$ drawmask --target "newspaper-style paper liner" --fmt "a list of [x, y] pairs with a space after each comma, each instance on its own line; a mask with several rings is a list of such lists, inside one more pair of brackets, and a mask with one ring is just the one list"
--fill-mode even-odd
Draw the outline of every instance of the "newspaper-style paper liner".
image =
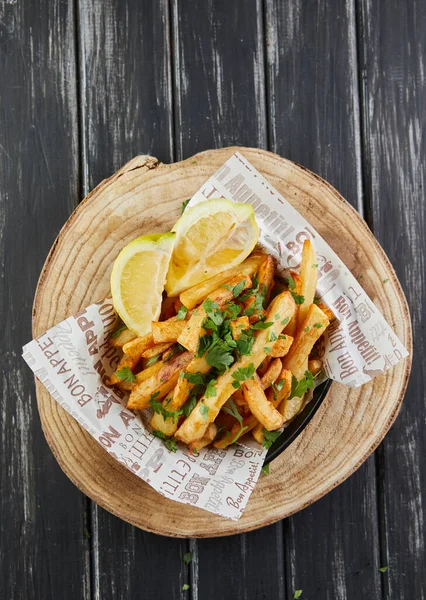
[[[267, 451], [251, 443], [234, 445], [225, 450], [203, 448], [197, 457], [190, 455], [186, 447], [180, 444], [176, 453], [171, 453], [161, 441], [149, 432], [150, 410], [134, 413], [126, 409], [124, 394], [105, 385], [120, 359], [120, 352], [109, 345], [108, 338], [114, 325], [116, 314], [109, 298], [62, 322], [23, 347], [23, 358], [54, 398], [116, 459], [166, 497], [236, 520], [241, 516], [258, 478]], [[265, 179], [240, 153], [236, 153], [212, 176], [192, 198], [188, 206], [213, 198], [221, 197], [252, 204], [261, 230], [260, 244], [278, 260], [278, 270], [284, 273], [290, 269], [298, 270], [304, 239], [311, 238], [317, 252], [319, 280], [317, 293], [332, 308], [338, 319], [325, 336], [323, 358], [326, 372], [329, 377], [350, 386], [359, 386], [394, 365], [408, 354], [406, 350], [362, 288], [337, 256], [313, 228]]]

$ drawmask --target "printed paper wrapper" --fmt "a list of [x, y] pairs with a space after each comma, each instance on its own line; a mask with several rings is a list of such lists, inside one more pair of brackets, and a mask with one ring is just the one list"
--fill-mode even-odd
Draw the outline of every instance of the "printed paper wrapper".
[[[196, 457], [191, 455], [185, 446], [179, 444], [176, 453], [170, 452], [161, 440], [151, 434], [149, 428], [151, 410], [135, 413], [125, 408], [126, 395], [107, 386], [108, 378], [117, 366], [121, 353], [109, 345], [108, 338], [114, 326], [115, 311], [109, 298], [65, 320], [25, 346], [23, 350], [23, 358], [50, 393], [113, 457], [167, 498], [204, 509], [231, 519], [239, 519], [259, 476], [267, 450], [252, 443], [234, 445], [225, 450], [204, 447]], [[343, 263], [313, 228], [256, 170], [240, 153], [236, 153], [211, 177], [193, 197], [188, 206], [213, 198], [221, 197], [252, 204], [261, 230], [260, 244], [278, 260], [278, 270], [285, 274], [289, 269], [298, 269], [304, 239], [311, 238], [317, 251], [319, 279], [317, 293], [332, 309], [339, 320], [329, 330], [325, 340], [323, 360], [327, 376], [348, 386], [359, 386], [403, 359], [408, 353], [375, 306]]]

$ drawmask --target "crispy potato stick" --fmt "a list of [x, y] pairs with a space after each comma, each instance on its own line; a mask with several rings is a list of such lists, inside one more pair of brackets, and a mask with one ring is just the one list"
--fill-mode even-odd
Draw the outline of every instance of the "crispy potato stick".
[[318, 374], [322, 369], [323, 367], [323, 363], [321, 359], [312, 359], [308, 361], [308, 369], [312, 374], [314, 376]]
[[263, 295], [265, 299], [267, 304], [269, 304], [269, 299], [272, 288], [274, 281], [274, 262], [272, 256], [268, 255], [259, 267], [258, 273], [257, 277], [259, 285], [259, 292]]
[[142, 354], [143, 359], [144, 358], [152, 358], [161, 354], [168, 350], [173, 344], [173, 342], [167, 342], [169, 343], [164, 343], [156, 344], [150, 348], [146, 349]]
[[137, 383], [142, 383], [140, 382], [144, 381], [153, 375], [157, 374], [164, 365], [163, 361], [159, 361], [154, 364], [146, 368], [135, 375]]
[[236, 405], [239, 409], [245, 409], [247, 406], [247, 404], [241, 389], [238, 390], [237, 390], [232, 394], [232, 398]]
[[123, 347], [123, 351], [130, 356], [140, 358], [145, 351], [153, 346], [154, 344], [152, 333], [149, 333], [142, 337], [138, 337], [126, 343]]
[[282, 363], [279, 358], [275, 358], [270, 364], [265, 374], [260, 379], [262, 389], [266, 389], [271, 386], [271, 384], [275, 382], [278, 378], [282, 370]]
[[[297, 317], [300, 305], [296, 305], [296, 309], [293, 317], [286, 326], [284, 330], [284, 334], [288, 334], [290, 336], [295, 337], [297, 329]], [[291, 275], [293, 279], [295, 284], [295, 288], [294, 293], [300, 296], [301, 290], [301, 280], [299, 274], [292, 272], [291, 271]]]
[[225, 434], [226, 435], [212, 445], [217, 448], [225, 448], [232, 444], [234, 440], [239, 439], [239, 434], [243, 428], [243, 435], [245, 435], [251, 431], [258, 423], [258, 421], [254, 415], [250, 414], [250, 415], [243, 419], [243, 423], [242, 428], [239, 422], [234, 424], [229, 432], [228, 431], [229, 435]]
[[332, 310], [322, 302], [320, 301], [318, 305], [318, 306], [324, 313], [328, 318], [330, 322], [334, 320], [336, 318]]
[[[207, 315], [205, 310], [202, 306], [193, 312], [193, 313], [182, 332], [178, 338], [177, 341], [188, 350], [192, 352], [196, 352], [200, 338], [203, 334], [202, 324]], [[218, 288], [211, 293], [208, 297], [212, 301], [217, 303], [219, 307], [222, 307], [225, 303], [233, 298], [233, 293], [230, 289], [224, 288]], [[233, 287], [244, 281], [244, 289], [251, 287], [252, 283], [251, 278], [247, 275], [242, 277], [239, 275], [229, 280], [227, 286]]]
[[283, 423], [283, 418], [279, 411], [274, 408], [272, 404], [268, 400], [262, 388], [259, 378], [255, 376], [255, 379], [246, 380], [243, 384], [243, 392], [246, 400], [252, 413], [257, 419], [269, 432], [280, 428]]
[[293, 342], [294, 338], [286, 334], [284, 338], [278, 337], [280, 338], [276, 341], [271, 350], [270, 354], [270, 358], [283, 357], [287, 355]]
[[110, 385], [115, 385], [121, 382], [121, 379], [115, 374], [124, 368], [129, 368], [133, 372], [140, 358], [131, 357], [125, 354], [123, 354], [117, 366], [115, 373], [112, 374], [110, 378]]
[[132, 382], [124, 381], [120, 381], [113, 386], [123, 391], [131, 391], [134, 385], [134, 383]]
[[118, 348], [122, 348], [124, 344], [131, 341], [137, 337], [133, 332], [126, 328], [126, 329], [122, 330], [116, 337], [110, 337], [110, 344], [113, 346]]
[[283, 416], [285, 422], [287, 422], [294, 418], [302, 410], [305, 401], [304, 396], [300, 398], [296, 397], [285, 400], [280, 408], [280, 411]]
[[[184, 405], [188, 398], [191, 391], [194, 386], [185, 377], [179, 377], [171, 395], [167, 397], [163, 403], [164, 408], [171, 412], [177, 411]], [[151, 422], [151, 426], [155, 429], [162, 431], [166, 435], [170, 436], [174, 434], [178, 427], [178, 421], [170, 418], [165, 420], [161, 414], [154, 413]], [[189, 373], [199, 373], [204, 374], [208, 372], [211, 368], [203, 357], [194, 357], [186, 366], [185, 371]]]
[[173, 318], [166, 321], [152, 322], [152, 333], [154, 341], [157, 344], [168, 342], [176, 342], [178, 337], [182, 332], [186, 324], [184, 320], [177, 321]]
[[224, 284], [229, 284], [229, 280], [236, 276], [241, 280], [245, 276], [252, 276], [258, 270], [259, 266], [264, 259], [264, 255], [260, 254], [253, 254], [240, 265], [227, 270], [185, 291], [180, 294], [180, 302], [189, 309], [194, 308], [203, 301], [214, 291]]
[[309, 309], [305, 319], [291, 347], [289, 352], [283, 361], [284, 367], [291, 370], [294, 376], [298, 379], [302, 377], [306, 369], [306, 362], [314, 344], [324, 332], [329, 324], [329, 320], [320, 308], [313, 303]]
[[[292, 373], [289, 370], [283, 369], [276, 383], [277, 386], [282, 380], [283, 382], [281, 389], [278, 389], [278, 387], [270, 388], [266, 391], [266, 396], [269, 402], [282, 413], [281, 409], [285, 401], [290, 394], [291, 390]], [[264, 440], [263, 426], [260, 422], [254, 427], [253, 436], [258, 443], [262, 444]]]
[[318, 277], [318, 265], [315, 250], [310, 240], [305, 240], [303, 245], [300, 275], [301, 282], [300, 291], [298, 293], [304, 297], [304, 302], [299, 307], [297, 318], [297, 329], [299, 329], [305, 319], [310, 306], [313, 302], [315, 295]]
[[[295, 307], [294, 300], [289, 292], [284, 292], [276, 297], [271, 303], [268, 309], [267, 320], [274, 323], [267, 329], [258, 331], [252, 349], [252, 354], [243, 356], [231, 366], [229, 370], [218, 378], [216, 386], [216, 396], [208, 398], [204, 396], [200, 399], [192, 412], [176, 432], [176, 438], [188, 443], [203, 436], [209, 423], [214, 421], [222, 406], [235, 391], [233, 385], [234, 379], [232, 375], [241, 368], [246, 368], [253, 363], [255, 371], [266, 356], [265, 347], [271, 331], [278, 336], [283, 326], [281, 321], [292, 317]], [[199, 411], [202, 405], [207, 407]]]
[[250, 328], [250, 324], [248, 316], [241, 316], [230, 322], [230, 327], [232, 332], [232, 336], [234, 340], [238, 340], [241, 336], [242, 332]]
[[[155, 374], [135, 385], [129, 397], [127, 408], [136, 410], [140, 410], [148, 407], [152, 394], [156, 392], [161, 392], [156, 396], [156, 400], [159, 400], [167, 395], [170, 390], [175, 386], [181, 370], [189, 363], [193, 356], [191, 352], [185, 352], [172, 359], [169, 363], [163, 364], [160, 370]], [[173, 386], [166, 385], [173, 379]]]
[[271, 352], [270, 354], [266, 356], [257, 370], [259, 377], [262, 377], [266, 372], [272, 360]]
[[216, 436], [217, 432], [217, 426], [212, 422], [208, 427], [205, 434], [201, 439], [193, 441], [189, 446], [190, 452], [197, 452], [212, 442]]

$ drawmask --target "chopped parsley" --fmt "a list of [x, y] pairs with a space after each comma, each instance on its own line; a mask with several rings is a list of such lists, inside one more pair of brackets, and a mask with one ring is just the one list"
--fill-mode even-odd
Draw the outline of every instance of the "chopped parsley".
[[296, 304], [303, 304], [305, 300], [303, 295], [299, 295], [296, 291], [296, 284], [293, 278], [294, 277], [289, 276], [287, 282], [288, 280], [288, 287], [291, 293]]
[[281, 432], [279, 431], [269, 431], [264, 428], [263, 428], [262, 432], [263, 430], [264, 439], [262, 445], [264, 447], [268, 450], [279, 436], [280, 436]]
[[269, 475], [270, 473], [270, 465], [268, 462], [268, 464], [262, 467], [261, 472], [266, 475]]
[[313, 301], [313, 302], [315, 305], [319, 305], [321, 302], [321, 300], [317, 297], [315, 297]]
[[308, 390], [314, 386], [314, 378], [311, 372], [308, 369], [305, 373], [305, 375], [302, 379], [298, 380], [292, 375], [291, 392], [289, 398], [297, 397], [301, 398]]
[[246, 279], [243, 279], [243, 280], [233, 287], [225, 284], [222, 287], [232, 292], [234, 298], [236, 298], [241, 294], [245, 287], [246, 283]]
[[192, 394], [185, 403], [182, 408], [183, 414], [184, 416], [188, 417], [197, 404], [197, 398], [195, 394]]
[[119, 379], [124, 382], [128, 382], [132, 383], [136, 382], [136, 377], [128, 366], [126, 366], [122, 368], [115, 372], [115, 374], [118, 378]]
[[190, 589], [190, 585], [185, 583], [184, 585], [183, 583], [182, 590], [182, 591], [186, 591]]
[[150, 401], [150, 404], [153, 409], [155, 413], [160, 414], [163, 418], [164, 422], [165, 421], [170, 418], [173, 422], [177, 422], [179, 418], [183, 413], [183, 409], [179, 409], [178, 411], [169, 411], [164, 407], [162, 403], [154, 399], [152, 394]]
[[271, 351], [271, 347], [265, 346], [263, 349], [266, 354], [267, 354], [268, 356]]
[[186, 207], [190, 201], [190, 199], [188, 199], [183, 202], [182, 201], [181, 209], [181, 213], [183, 214], [186, 208]]
[[235, 443], [245, 432], [249, 428], [246, 426], [242, 427], [240, 429], [231, 441], [231, 444]]
[[307, 325], [304, 330], [306, 332], [308, 332], [310, 329], [309, 325], [308, 327]]
[[188, 552], [183, 556], [184, 564], [186, 565], [190, 564], [192, 560], [192, 556], [190, 552]]
[[199, 411], [204, 420], [207, 421], [209, 411], [209, 407], [206, 405], [202, 403], [200, 403]]
[[281, 325], [285, 326], [289, 321], [289, 317], [287, 317], [281, 321]]
[[251, 355], [252, 349], [255, 339], [253, 333], [249, 331], [245, 332], [242, 332], [239, 338], [236, 342], [237, 351], [239, 355]]
[[389, 567], [387, 566], [382, 566], [384, 567], [380, 567], [378, 570], [382, 573], [384, 573], [388, 571]]
[[293, 599], [294, 598], [296, 600], [300, 598], [303, 592], [303, 591], [301, 588], [300, 590], [296, 590], [294, 593]]
[[324, 326], [320, 323], [315, 323], [314, 326], [315, 328], [319, 328], [318, 329], [323, 327]]
[[251, 328], [251, 329], [256, 330], [264, 330], [270, 327], [275, 323], [271, 322], [258, 321], [258, 322], [252, 325]]
[[195, 373], [183, 372], [185, 373], [181, 373], [181, 377], [185, 379], [190, 383], [193, 385], [199, 385], [204, 386], [205, 384], [205, 377], [200, 373], [199, 372]]
[[116, 331], [112, 333], [110, 337], [113, 338], [117, 338], [120, 333], [126, 329], [127, 329], [126, 325], [123, 324], [123, 325], [119, 327]]
[[156, 437], [163, 440], [166, 446], [170, 452], [176, 452], [177, 450], [177, 444], [175, 439], [173, 438], [168, 438], [162, 431], [158, 430], [154, 430], [153, 429], [152, 434]]
[[271, 331], [271, 332], [268, 333], [268, 335], [267, 340], [270, 341], [276, 341], [278, 339], [275, 333]]
[[239, 389], [241, 386], [241, 382], [245, 381], [245, 380], [253, 378], [255, 371], [254, 363], [250, 363], [247, 367], [241, 367], [231, 374], [234, 380], [231, 385], [236, 389]]
[[160, 354], [157, 355], [152, 357], [148, 359], [145, 365], [145, 368], [151, 366], [156, 363], [160, 360], [161, 356]]
[[182, 306], [179, 310], [176, 316], [176, 319], [177, 321], [184, 320], [188, 312], [188, 308], [186, 308], [183, 304]]
[[274, 400], [276, 401], [278, 398], [277, 391], [281, 391], [285, 383], [285, 379], [282, 379], [270, 385], [273, 391]]
[[225, 406], [223, 406], [223, 410], [232, 416], [239, 422], [241, 427], [243, 426], [243, 419], [236, 406], [234, 401], [231, 397]]
[[317, 263], [313, 263], [315, 264], [312, 264], [312, 268], [318, 268], [318, 264]]
[[217, 380], [215, 379], [211, 379], [208, 383], [205, 392], [205, 396], [206, 398], [210, 398], [216, 396], [217, 394], [216, 390], [215, 385], [217, 382]]

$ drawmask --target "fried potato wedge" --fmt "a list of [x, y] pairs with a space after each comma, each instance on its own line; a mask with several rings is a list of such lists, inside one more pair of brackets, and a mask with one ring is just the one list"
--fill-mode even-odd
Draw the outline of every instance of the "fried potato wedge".
[[280, 358], [276, 358], [272, 360], [266, 372], [260, 379], [261, 386], [264, 390], [271, 386], [271, 384], [275, 382], [278, 378], [282, 370], [282, 363]]
[[137, 337], [132, 331], [127, 328], [125, 328], [116, 335], [115, 337], [111, 336], [109, 341], [111, 345], [118, 348], [122, 348], [125, 344], [133, 340]]
[[123, 351], [130, 356], [138, 358], [141, 358], [143, 353], [148, 349], [152, 347], [155, 343], [151, 332], [142, 337], [138, 337], [126, 343], [123, 347]]
[[272, 404], [267, 398], [258, 377], [243, 382], [243, 390], [244, 396], [252, 413], [263, 427], [269, 431], [272, 431], [278, 429], [282, 426], [284, 420], [281, 414]]
[[170, 342], [172, 343], [176, 342], [179, 336], [182, 332], [185, 326], [185, 320], [176, 320], [174, 318], [166, 321], [152, 322], [152, 333], [154, 341], [157, 344]]
[[297, 317], [297, 329], [301, 328], [302, 324], [306, 317], [308, 311], [314, 300], [318, 277], [318, 267], [315, 250], [311, 241], [309, 240], [305, 240], [303, 245], [300, 275], [300, 294], [304, 299], [303, 303], [299, 305]]
[[293, 342], [294, 338], [289, 335], [286, 335], [283, 337], [280, 336], [278, 340], [273, 344], [270, 354], [270, 358], [277, 358], [277, 357], [281, 358], [287, 355]]

